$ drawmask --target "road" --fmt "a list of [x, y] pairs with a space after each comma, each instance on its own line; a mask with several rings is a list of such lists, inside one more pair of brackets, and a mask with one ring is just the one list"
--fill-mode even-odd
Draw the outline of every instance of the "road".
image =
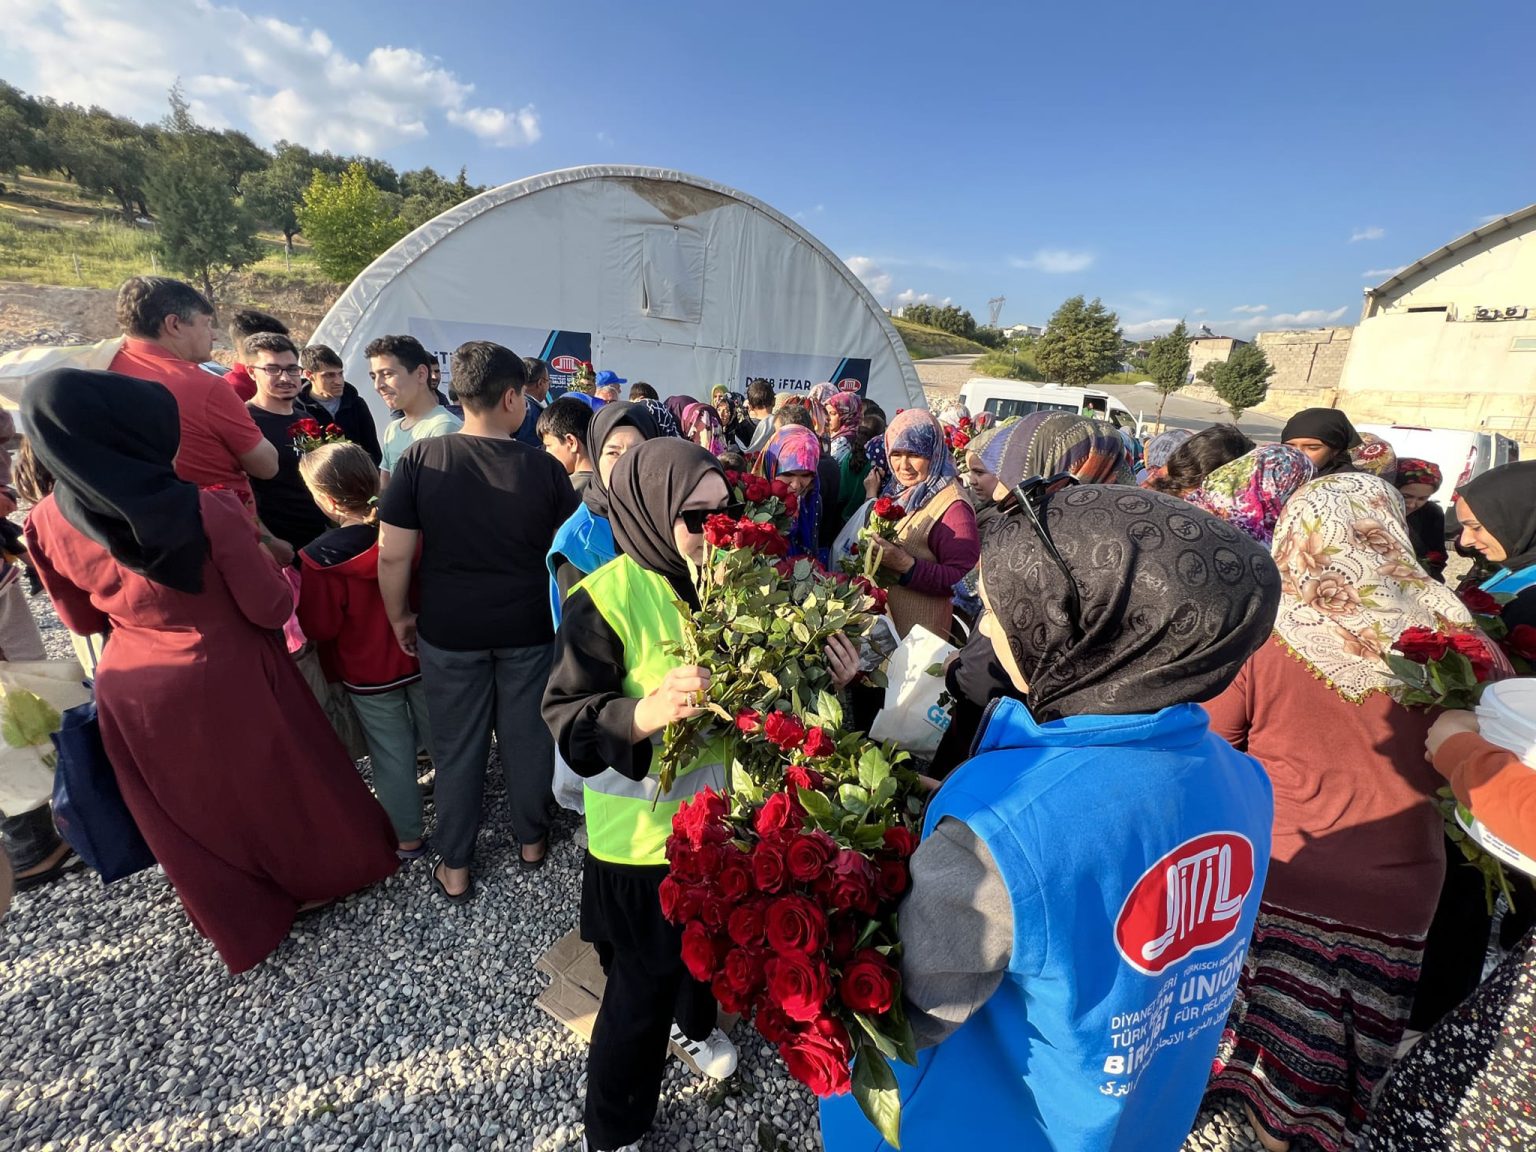
[[[915, 361], [915, 366], [932, 406], [959, 393], [967, 379], [974, 375], [973, 365], [979, 357], [975, 355], [957, 355]], [[1197, 431], [1219, 422], [1230, 422], [1230, 413], [1220, 404], [1175, 394], [1169, 397], [1163, 412], [1163, 427], [1182, 427]], [[1152, 387], [1113, 386], [1106, 390], [1150, 426], [1160, 398]], [[1260, 442], [1276, 440], [1284, 422], [1264, 413], [1248, 412], [1239, 422], [1239, 428]]]

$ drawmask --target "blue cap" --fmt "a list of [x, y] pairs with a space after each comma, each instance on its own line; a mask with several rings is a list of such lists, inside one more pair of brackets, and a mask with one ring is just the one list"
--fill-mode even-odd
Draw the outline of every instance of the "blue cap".
[[597, 373], [595, 387], [601, 387], [622, 385], [629, 383], [626, 379], [619, 377], [615, 372], [604, 370]]

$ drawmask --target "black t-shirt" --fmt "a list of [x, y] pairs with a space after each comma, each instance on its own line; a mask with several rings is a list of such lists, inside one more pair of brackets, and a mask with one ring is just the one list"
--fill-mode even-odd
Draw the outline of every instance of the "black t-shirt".
[[297, 403], [291, 415], [274, 414], [248, 403], [247, 408], [261, 433], [277, 450], [279, 462], [276, 477], [265, 480], [252, 477], [250, 481], [259, 516], [272, 535], [300, 550], [332, 526], [317, 505], [302, 480], [299, 468], [299, 456], [288, 430], [297, 422], [315, 414]]
[[458, 433], [416, 441], [401, 457], [380, 503], [380, 520], [388, 525], [421, 532], [419, 633], [431, 646], [465, 652], [551, 643], [554, 635], [549, 609], [549, 576], [545, 561], [557, 530], [580, 503], [562, 466], [551, 455], [518, 442]]

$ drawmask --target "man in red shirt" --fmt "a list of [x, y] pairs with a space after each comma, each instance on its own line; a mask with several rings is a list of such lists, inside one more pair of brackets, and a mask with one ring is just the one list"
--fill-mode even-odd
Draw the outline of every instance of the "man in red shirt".
[[[257, 518], [248, 476], [268, 480], [278, 474], [278, 451], [263, 436], [245, 406], [227, 382], [198, 366], [212, 355], [214, 311], [210, 302], [190, 285], [165, 277], [132, 277], [124, 283], [118, 294], [117, 317], [127, 339], [111, 364], [111, 371], [163, 384], [177, 400], [182, 436], [174, 467], [180, 477], [201, 487], [221, 486], [236, 493]], [[274, 551], [280, 563], [292, 562], [292, 553], [286, 558]]]
[[286, 336], [291, 335], [286, 325], [274, 316], [256, 309], [243, 309], [236, 312], [230, 321], [228, 333], [234, 357], [234, 364], [224, 378], [231, 385], [242, 402], [248, 403], [256, 396], [257, 386], [244, 360], [243, 351], [247, 337], [261, 333], [274, 333]]

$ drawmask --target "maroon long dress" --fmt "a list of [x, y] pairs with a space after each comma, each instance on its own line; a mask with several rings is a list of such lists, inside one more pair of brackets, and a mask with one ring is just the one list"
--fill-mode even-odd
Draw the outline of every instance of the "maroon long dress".
[[339, 898], [385, 878], [397, 868], [392, 824], [361, 778], [285, 647], [280, 629], [292, 611], [291, 589], [254, 535], [250, 521], [233, 493], [205, 490], [200, 505], [209, 548], [202, 594], [178, 592], [132, 572], [66, 521], [50, 496], [31, 511], [26, 531], [31, 557], [63, 623], [78, 635], [112, 629], [95, 681], [102, 737], [127, 805], [197, 929], [212, 942], [232, 973], [258, 965], [287, 935], [301, 903]]

